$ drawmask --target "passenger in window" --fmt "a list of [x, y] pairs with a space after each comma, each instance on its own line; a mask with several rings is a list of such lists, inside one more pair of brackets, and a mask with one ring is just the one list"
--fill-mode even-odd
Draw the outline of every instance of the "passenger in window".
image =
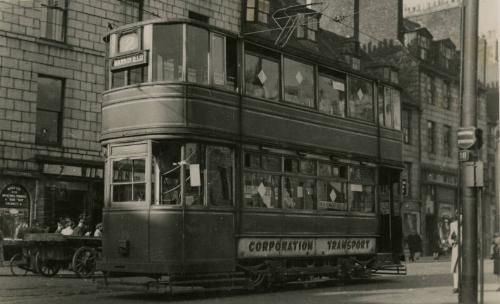
[[232, 185], [230, 167], [231, 162], [227, 160], [227, 153], [225, 156], [223, 150], [216, 148], [210, 150], [208, 157], [208, 204], [212, 206], [224, 206], [231, 205], [231, 183]]

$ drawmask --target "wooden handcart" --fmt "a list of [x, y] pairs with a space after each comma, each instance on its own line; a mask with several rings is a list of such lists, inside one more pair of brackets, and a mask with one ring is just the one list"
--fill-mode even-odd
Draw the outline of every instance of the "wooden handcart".
[[95, 270], [96, 260], [101, 248], [101, 238], [89, 237], [66, 236], [56, 233], [34, 233], [32, 234], [26, 234], [22, 243], [22, 253], [15, 255], [11, 260], [11, 270], [13, 274], [19, 274], [19, 269], [26, 271], [32, 271], [49, 277], [58, 273], [60, 269], [70, 269], [76, 273], [79, 277], [85, 278], [91, 276]]

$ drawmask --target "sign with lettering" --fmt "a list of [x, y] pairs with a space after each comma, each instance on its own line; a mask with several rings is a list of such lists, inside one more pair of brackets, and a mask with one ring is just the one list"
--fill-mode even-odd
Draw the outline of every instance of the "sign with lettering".
[[238, 258], [273, 257], [320, 256], [344, 255], [353, 254], [368, 254], [375, 253], [375, 247], [376, 243], [375, 238], [342, 238], [335, 237], [331, 238], [243, 238], [239, 240], [238, 247]]
[[117, 58], [112, 59], [111, 63], [111, 69], [113, 70], [125, 68], [138, 65], [146, 64], [147, 62], [147, 53], [146, 51], [142, 51], [142, 52], [130, 54], [126, 56], [122, 56]]
[[28, 191], [22, 186], [18, 184], [11, 184], [2, 189], [0, 196], [0, 208], [29, 208], [30, 199]]

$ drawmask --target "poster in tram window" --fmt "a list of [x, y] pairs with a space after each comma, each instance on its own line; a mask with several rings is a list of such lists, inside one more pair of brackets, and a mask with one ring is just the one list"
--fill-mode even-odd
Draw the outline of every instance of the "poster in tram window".
[[0, 208], [29, 208], [29, 200], [30, 200], [28, 191], [22, 186], [18, 184], [9, 184], [3, 188], [0, 194]]

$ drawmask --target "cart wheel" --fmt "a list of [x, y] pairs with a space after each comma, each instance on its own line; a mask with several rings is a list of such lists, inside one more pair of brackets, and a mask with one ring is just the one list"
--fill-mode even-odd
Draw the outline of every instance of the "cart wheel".
[[36, 265], [37, 269], [42, 275], [47, 277], [51, 277], [57, 274], [60, 268], [60, 264], [58, 262], [50, 260], [44, 260], [39, 251], [36, 255], [35, 260]]
[[72, 263], [72, 269], [78, 276], [82, 278], [86, 278], [90, 276], [94, 273], [96, 266], [96, 254], [95, 250], [89, 247], [84, 246], [77, 249], [73, 256]]
[[13, 276], [25, 276], [29, 270], [29, 261], [24, 254], [20, 253], [16, 253], [10, 260], [10, 270]]

